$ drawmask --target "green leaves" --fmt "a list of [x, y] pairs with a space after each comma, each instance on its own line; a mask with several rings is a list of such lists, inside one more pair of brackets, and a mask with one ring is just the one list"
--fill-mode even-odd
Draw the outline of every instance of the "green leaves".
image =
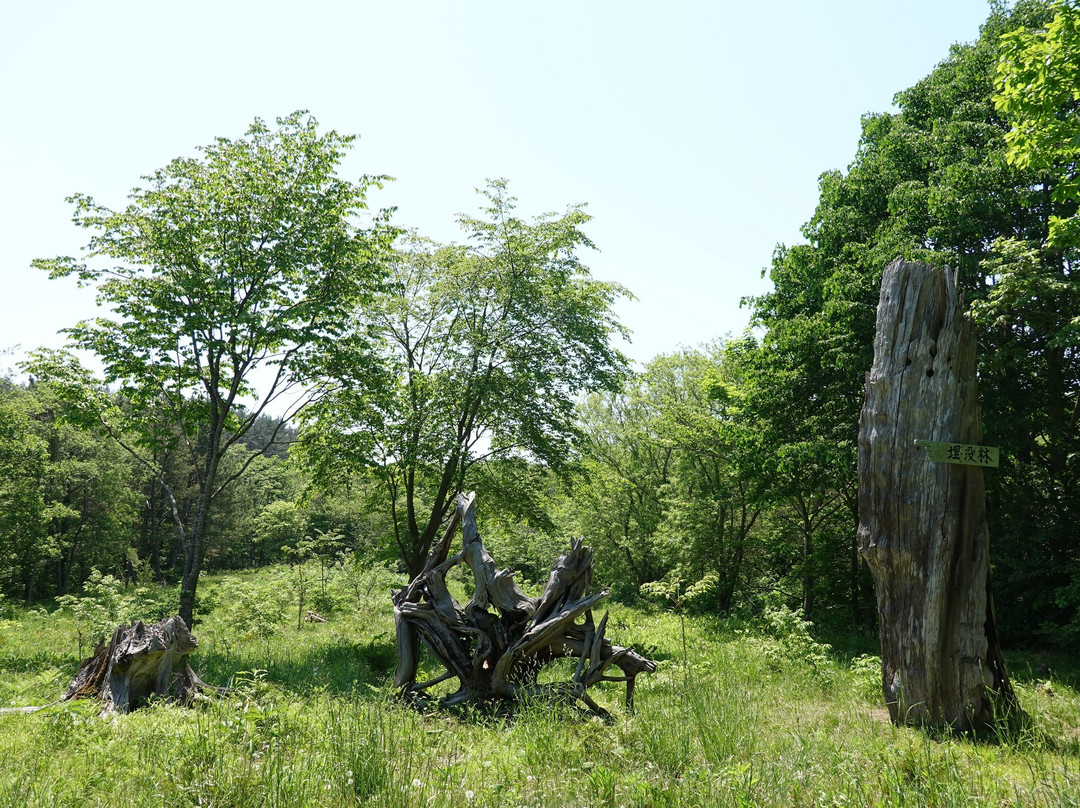
[[376, 372], [387, 375], [388, 383], [374, 394], [358, 380], [355, 365], [343, 360], [335, 374], [338, 388], [313, 411], [303, 438], [308, 459], [325, 469], [355, 468], [373, 459], [385, 476], [398, 531], [399, 552], [414, 572], [421, 566], [436, 529], [479, 462], [521, 455], [557, 467], [565, 463], [579, 434], [574, 419], [575, 397], [584, 392], [617, 388], [629, 363], [611, 344], [612, 337], [625, 334], [611, 310], [615, 300], [628, 294], [620, 285], [593, 280], [577, 253], [592, 244], [580, 229], [589, 219], [578, 207], [561, 216], [547, 215], [528, 222], [518, 218], [505, 179], [488, 182], [482, 216], [458, 218], [468, 240], [464, 245], [439, 245], [413, 235], [402, 240], [393, 258], [387, 287], [365, 311], [359, 311], [354, 333], [370, 334], [380, 346]]
[[94, 233], [87, 249], [88, 258], [120, 260], [121, 267], [77, 263], [68, 257], [36, 263], [54, 276], [77, 273], [83, 282], [97, 284], [99, 303], [115, 315], [69, 329], [74, 344], [101, 357], [108, 383], [120, 382], [146, 406], [146, 390], [164, 391], [169, 396], [205, 396], [213, 403], [255, 393], [247, 382], [254, 367], [272, 362], [300, 373], [314, 347], [341, 334], [355, 307], [368, 299], [381, 270], [378, 260], [392, 232], [378, 216], [369, 230], [358, 230], [353, 221], [366, 207], [365, 192], [383, 178], [363, 178], [358, 185], [336, 179], [333, 169], [354, 138], [331, 132], [320, 135], [315, 120], [299, 112], [279, 121], [276, 131], [257, 119], [243, 140], [219, 139], [202, 149], [202, 159], [180, 158], [145, 178], [148, 187], [134, 189], [129, 206], [116, 212], [83, 195], [72, 196], [76, 223]]
[[851, 514], [835, 508], [838, 502], [851, 502], [855, 484], [855, 443], [866, 372], [871, 364], [875, 313], [882, 269], [897, 256], [953, 267], [972, 309], [980, 346], [980, 386], [987, 440], [1015, 459], [988, 481], [993, 535], [1004, 537], [997, 553], [1007, 571], [994, 581], [1006, 610], [1048, 614], [1052, 604], [1033, 605], [1032, 590], [1043, 590], [1050, 579], [1038, 568], [1062, 570], [1077, 556], [1069, 533], [1077, 518], [1075, 453], [1079, 435], [1075, 416], [1080, 380], [1076, 243], [1069, 234], [1080, 199], [1071, 185], [1076, 176], [1077, 76], [1073, 39], [1079, 14], [1075, 1], [1023, 0], [1008, 8], [996, 5], [975, 43], [955, 46], [927, 77], [894, 97], [898, 112], [864, 117], [859, 150], [845, 173], [827, 172], [821, 176], [819, 205], [803, 231], [809, 243], [777, 249], [770, 272], [775, 290], [752, 300], [755, 325], [763, 330], [758, 349], [745, 352], [745, 407], [757, 417], [770, 450], [762, 460], [793, 505], [793, 519], [805, 539], [804, 565], [822, 550], [812, 531], [840, 550], [839, 530], [851, 531]]
[[601, 574], [614, 586], [627, 588], [623, 595], [649, 594], [666, 596], [658, 580], [706, 582], [694, 590], [699, 600], [717, 611], [728, 611], [745, 582], [754, 557], [752, 533], [760, 513], [765, 480], [757, 465], [756, 425], [744, 418], [742, 388], [728, 363], [728, 347], [720, 346], [657, 357], [618, 394], [590, 396], [579, 410], [587, 440], [582, 444], [584, 480], [573, 485], [578, 507], [578, 529], [597, 543]]
[[1020, 28], [1004, 35], [1001, 42], [1001, 58], [997, 68], [994, 104], [1012, 127], [1006, 135], [1009, 162], [1021, 169], [1048, 172], [1053, 175], [1052, 200], [1064, 208], [1050, 215], [1048, 242], [1056, 248], [1080, 247], [1080, 219], [1076, 211], [1080, 198], [1080, 175], [1077, 170], [1080, 151], [1080, 8], [1074, 0], [1057, 0], [1051, 4], [1054, 14], [1045, 27]]
[[[171, 501], [177, 529], [187, 544], [181, 614], [190, 625], [195, 586], [202, 561], [209, 505], [229, 481], [245, 471], [247, 463], [218, 480], [220, 462], [273, 402], [289, 396], [288, 415], [294, 414], [321, 393], [324, 370], [340, 364], [343, 352], [351, 354], [353, 367], [370, 368], [373, 351], [364, 331], [349, 329], [356, 310], [370, 304], [384, 276], [384, 261], [396, 231], [387, 224], [387, 214], [366, 215], [366, 193], [386, 178], [365, 176], [355, 183], [337, 178], [336, 169], [355, 137], [320, 131], [315, 119], [300, 110], [270, 126], [256, 118], [242, 139], [219, 138], [199, 150], [199, 157], [180, 157], [144, 178], [123, 210], [113, 210], [80, 193], [72, 196], [75, 223], [91, 232], [84, 263], [65, 257], [35, 263], [54, 277], [74, 274], [97, 289], [98, 302], [109, 314], [67, 329], [72, 347], [93, 353], [103, 365], [106, 384], [115, 387], [125, 406], [111, 405], [70, 358], [40, 353], [28, 366], [32, 373], [57, 380], [85, 412], [95, 411], [114, 437], [155, 474]], [[179, 442], [186, 448], [200, 489], [191, 517], [183, 518], [162, 472], [160, 452]]]

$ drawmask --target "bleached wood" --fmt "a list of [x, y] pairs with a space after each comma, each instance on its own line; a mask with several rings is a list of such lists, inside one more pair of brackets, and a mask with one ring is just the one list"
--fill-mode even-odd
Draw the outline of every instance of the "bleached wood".
[[980, 444], [982, 435], [976, 376], [976, 344], [951, 271], [897, 259], [884, 271], [877, 314], [873, 367], [868, 376], [859, 434], [859, 549], [874, 577], [880, 622], [884, 694], [893, 722], [968, 730], [985, 728], [1007, 713], [1020, 716], [998, 643], [989, 579], [989, 544], [982, 468], [934, 463], [914, 441], [923, 440]]
[[[540, 696], [579, 700], [595, 713], [603, 711], [586, 691], [588, 687], [603, 681], [626, 683], [628, 708], [632, 709], [635, 676], [655, 671], [655, 663], [630, 649], [613, 645], [606, 637], [607, 615], [595, 626], [591, 609], [609, 593], [587, 594], [593, 563], [592, 552], [577, 538], [553, 566], [542, 596], [532, 599], [519, 588], [510, 569], [498, 570], [482, 541], [476, 523], [473, 495], [460, 495], [449, 528], [418, 577], [393, 594], [399, 661], [394, 683], [406, 697], [418, 698], [424, 689], [450, 678], [458, 678], [459, 689], [439, 701], [444, 706], [485, 699], [518, 699]], [[465, 608], [460, 608], [446, 587], [446, 574], [460, 562], [471, 570], [474, 590]], [[536, 681], [543, 664], [564, 657], [577, 658], [578, 666], [570, 681], [541, 685]], [[435, 655], [447, 672], [426, 682], [416, 682], [421, 641]], [[462, 551], [449, 557], [450, 538], [457, 526], [461, 527]], [[611, 664], [621, 669], [623, 676], [611, 677], [604, 673]]]
[[95, 697], [101, 700], [103, 712], [125, 713], [144, 705], [151, 696], [169, 697], [187, 704], [214, 690], [203, 682], [190, 667], [186, 656], [197, 647], [197, 642], [180, 616], [173, 616], [149, 626], [141, 622], [118, 626], [108, 643], [100, 643], [91, 656], [83, 662], [62, 700]]

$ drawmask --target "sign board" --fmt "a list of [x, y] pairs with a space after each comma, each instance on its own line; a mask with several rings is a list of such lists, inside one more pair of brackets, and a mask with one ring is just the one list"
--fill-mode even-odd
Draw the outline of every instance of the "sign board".
[[930, 460], [936, 462], [996, 468], [999, 466], [999, 448], [957, 443], [950, 443], [921, 440], [914, 440], [915, 446], [925, 448]]

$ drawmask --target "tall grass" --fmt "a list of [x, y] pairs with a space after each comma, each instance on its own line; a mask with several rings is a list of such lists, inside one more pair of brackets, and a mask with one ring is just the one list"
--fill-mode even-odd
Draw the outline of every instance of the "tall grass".
[[[809, 636], [779, 637], [777, 631], [697, 619], [688, 622], [688, 661], [684, 664], [677, 618], [614, 605], [608, 634], [659, 659], [659, 671], [638, 681], [635, 715], [622, 709], [622, 688], [614, 684], [596, 695], [614, 716], [607, 722], [566, 706], [538, 703], [507, 711], [477, 708], [454, 714], [422, 715], [395, 702], [391, 688], [394, 647], [389, 600], [379, 596], [361, 611], [359, 603], [338, 610], [327, 624], [238, 629], [233, 600], [223, 599], [195, 630], [201, 644], [192, 661], [209, 682], [233, 685], [233, 694], [191, 710], [160, 702], [128, 716], [101, 718], [92, 702], [56, 704], [36, 714], [0, 714], [0, 806], [509, 806], [1080, 806], [1080, 696], [1068, 676], [1020, 674], [1017, 688], [1034, 727], [992, 745], [894, 728], [869, 682], [874, 665], [827, 654]], [[45, 704], [58, 698], [77, 666], [77, 632], [70, 616], [17, 612], [0, 639], [0, 705]]]

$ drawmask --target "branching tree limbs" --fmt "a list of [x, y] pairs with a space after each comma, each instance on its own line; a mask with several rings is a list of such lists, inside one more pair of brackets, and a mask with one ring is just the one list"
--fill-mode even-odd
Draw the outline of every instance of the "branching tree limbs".
[[[146, 178], [149, 187], [134, 189], [128, 208], [114, 212], [84, 195], [73, 196], [76, 223], [93, 232], [86, 257], [121, 261], [111, 268], [64, 258], [35, 262], [54, 277], [76, 274], [81, 283], [96, 285], [99, 303], [114, 314], [68, 329], [72, 346], [94, 354], [103, 364], [106, 384], [117, 385], [122, 406], [113, 404], [69, 355], [39, 351], [27, 367], [35, 374], [58, 380], [130, 453], [151, 470], [167, 494], [185, 554], [179, 614], [191, 625], [211, 504], [223, 488], [245, 472], [258, 451], [222, 477], [219, 463], [272, 405], [285, 410], [284, 423], [326, 392], [317, 379], [348, 356], [353, 380], [371, 368], [367, 334], [346, 327], [355, 309], [370, 299], [382, 275], [382, 261], [393, 234], [380, 213], [364, 229], [357, 225], [368, 189], [382, 180], [366, 177], [355, 183], [336, 178], [334, 169], [355, 138], [318, 131], [317, 122], [300, 111], [278, 121], [276, 130], [256, 119], [243, 139], [220, 139], [201, 149], [201, 158], [180, 158]], [[191, 517], [185, 519], [154, 457], [181, 441], [195, 468], [198, 493]]]
[[702, 583], [697, 590], [717, 611], [728, 611], [748, 574], [751, 538], [763, 508], [765, 483], [755, 468], [759, 454], [753, 424], [743, 417], [741, 399], [727, 362], [727, 346], [718, 346], [657, 357], [617, 395], [589, 397], [578, 410], [587, 439], [582, 448], [583, 479], [574, 489], [581, 504], [578, 517], [581, 531], [597, 538], [612, 584], [632, 585], [634, 590], [663, 578]]
[[[1063, 26], [1076, 24], [1075, 2], [1020, 0], [1008, 6], [995, 5], [976, 42], [955, 47], [928, 77], [896, 95], [897, 112], [864, 117], [859, 150], [846, 173], [831, 171], [821, 175], [819, 206], [803, 231], [808, 243], [777, 250], [770, 272], [775, 290], [752, 300], [755, 325], [764, 329], [749, 390], [751, 402], [780, 452], [807, 450], [817, 469], [790, 479], [807, 494], [830, 496], [833, 491], [852, 504], [857, 416], [871, 343], [882, 268], [897, 256], [953, 266], [974, 312], [989, 443], [1001, 446], [1007, 459], [989, 484], [990, 516], [1002, 571], [996, 581], [1001, 602], [1009, 604], [1004, 632], [1027, 636], [1041, 622], [1049, 634], [1080, 616], [1070, 569], [1076, 569], [1076, 466], [1066, 461], [1075, 451], [1078, 434], [1067, 427], [1075, 405], [1080, 366], [1075, 318], [1080, 292], [1064, 229], [1077, 209], [1067, 181], [1078, 150], [1055, 136], [1043, 141], [1042, 135], [1075, 131], [1075, 51]], [[1014, 130], [1032, 123], [1030, 151], [1024, 152]], [[834, 526], [850, 533], [854, 518], [839, 514]]]
[[1051, 246], [1059, 248], [1080, 248], [1080, 215], [1076, 212], [1080, 198], [1080, 79], [1080, 5], [1074, 0], [1055, 0], [1051, 5], [1053, 15], [1044, 27], [1019, 28], [1004, 35], [1001, 42], [1001, 56], [997, 69], [994, 105], [1012, 127], [1006, 135], [1009, 162], [1023, 169], [1037, 169], [1050, 172], [1055, 180], [1050, 192], [1053, 200], [1059, 207], [1050, 214], [1048, 240]]
[[368, 313], [358, 313], [358, 322], [379, 339], [391, 383], [376, 396], [359, 387], [345, 385], [309, 413], [301, 449], [324, 480], [372, 461], [387, 490], [398, 552], [413, 576], [421, 570], [441, 527], [454, 508], [454, 493], [465, 488], [478, 464], [521, 454], [556, 468], [564, 463], [579, 432], [574, 419], [574, 397], [581, 392], [618, 387], [628, 362], [609, 342], [624, 331], [611, 312], [614, 300], [627, 294], [619, 285], [593, 280], [575, 253], [591, 244], [579, 228], [589, 219], [578, 207], [561, 217], [545, 216], [529, 224], [513, 216], [514, 202], [502, 180], [489, 183], [484, 218], [459, 218], [470, 244], [441, 246], [414, 236], [402, 242], [393, 262], [390, 285]]

